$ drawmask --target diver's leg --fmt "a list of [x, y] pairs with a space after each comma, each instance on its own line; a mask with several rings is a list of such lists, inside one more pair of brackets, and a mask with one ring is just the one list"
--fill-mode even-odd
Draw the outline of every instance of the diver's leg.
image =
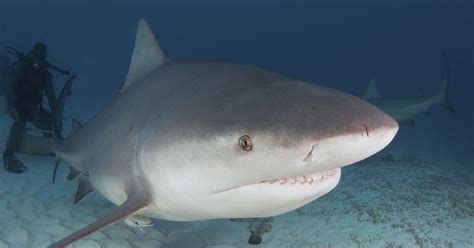
[[21, 144], [25, 130], [26, 122], [22, 121], [17, 120], [19, 121], [14, 121], [14, 122], [11, 127], [9, 137], [7, 141], [6, 148], [6, 152], [10, 152], [12, 153], [17, 152]]
[[50, 137], [52, 136], [51, 132], [52, 128], [52, 113], [46, 109], [40, 108], [37, 112], [33, 119], [31, 121], [32, 124], [37, 128], [41, 130], [46, 131], [44, 136]]
[[4, 166], [7, 171], [17, 173], [24, 173], [27, 169], [15, 156], [15, 152], [17, 152], [21, 144], [25, 130], [26, 124], [23, 120], [15, 120], [11, 127], [9, 137], [6, 145], [6, 149], [3, 154]]

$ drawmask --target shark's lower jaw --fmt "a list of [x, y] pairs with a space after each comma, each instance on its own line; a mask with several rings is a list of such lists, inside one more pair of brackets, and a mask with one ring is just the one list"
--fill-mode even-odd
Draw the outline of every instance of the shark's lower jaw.
[[212, 218], [244, 218], [265, 217], [274, 216], [288, 212], [300, 207], [328, 193], [336, 187], [339, 182], [342, 170], [338, 168], [303, 176], [289, 177], [278, 179], [273, 179], [265, 180], [254, 183], [231, 188], [220, 192], [214, 195], [214, 199], [215, 205], [219, 205], [220, 207]]

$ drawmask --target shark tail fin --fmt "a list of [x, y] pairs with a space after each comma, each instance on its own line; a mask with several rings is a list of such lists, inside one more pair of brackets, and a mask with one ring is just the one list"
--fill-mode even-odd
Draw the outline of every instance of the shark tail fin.
[[448, 91], [450, 76], [449, 64], [448, 62], [447, 57], [444, 52], [442, 55], [443, 56], [444, 64], [444, 77], [442, 81], [440, 89], [435, 94], [436, 99], [451, 112], [455, 112], [454, 108], [452, 106], [449, 101], [448, 96]]
[[363, 98], [365, 99], [369, 99], [378, 98], [382, 97], [377, 87], [376, 79], [374, 78], [372, 78], [369, 82], [363, 94]]
[[[53, 144], [63, 139], [61, 135], [62, 125], [62, 120], [65, 101], [66, 97], [71, 94], [71, 90], [72, 84], [77, 75], [72, 75], [68, 80], [64, 86], [59, 96], [57, 101], [56, 110], [54, 110], [52, 124]], [[55, 183], [57, 171], [61, 161], [61, 158], [56, 156], [55, 161], [52, 180], [53, 184]]]
[[60, 240], [55, 243], [47, 247], [52, 248], [62, 248], [75, 242], [89, 235], [101, 230], [118, 222], [128, 218], [131, 216], [138, 214], [143, 210], [152, 205], [148, 197], [143, 197], [142, 194], [129, 194], [129, 198], [123, 203], [118, 207], [108, 214], [100, 218], [94, 222], [83, 228]]
[[62, 120], [65, 101], [67, 96], [71, 94], [71, 90], [72, 84], [74, 80], [76, 77], [76, 75], [72, 75], [68, 80], [64, 86], [59, 96], [57, 101], [57, 105], [56, 109], [53, 114], [52, 128], [53, 134], [53, 138], [56, 142], [57, 141], [62, 139], [61, 133], [62, 127]]

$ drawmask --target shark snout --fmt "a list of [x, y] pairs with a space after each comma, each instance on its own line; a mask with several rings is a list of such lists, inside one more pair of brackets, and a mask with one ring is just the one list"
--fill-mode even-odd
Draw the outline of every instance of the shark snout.
[[362, 131], [360, 132], [362, 137], [366, 137], [369, 141], [378, 145], [381, 150], [390, 143], [393, 139], [398, 131], [399, 127], [398, 122], [394, 120], [391, 116], [381, 111], [382, 113], [378, 115], [377, 122], [369, 122], [362, 125], [361, 129]]
[[307, 165], [311, 168], [317, 171], [322, 171], [339, 168], [358, 162], [378, 152], [388, 145], [394, 138], [399, 128], [398, 123], [389, 116], [385, 116], [384, 120], [376, 124], [367, 122], [360, 125], [351, 132], [349, 132], [315, 141], [309, 145], [307, 154], [302, 159], [303, 163]]
[[362, 137], [380, 139], [381, 136], [386, 136], [386, 135], [394, 137], [398, 130], [399, 126], [397, 122], [394, 119], [387, 115], [386, 116], [385, 114], [384, 119], [381, 123], [375, 125], [371, 123], [366, 123], [361, 125], [359, 129], [359, 132]]

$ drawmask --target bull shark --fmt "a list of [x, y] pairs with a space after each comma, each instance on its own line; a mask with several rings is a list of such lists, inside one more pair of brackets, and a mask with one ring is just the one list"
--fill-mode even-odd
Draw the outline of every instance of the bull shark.
[[[360, 161], [376, 153], [388, 145], [397, 133], [398, 125], [390, 116], [362, 99], [342, 92], [301, 81], [270, 71], [240, 64], [203, 61], [177, 61], [167, 57], [146, 21], [140, 19], [129, 71], [121, 90], [108, 105], [83, 126], [79, 126], [65, 139], [55, 130], [53, 149], [58, 158], [67, 161], [72, 168], [69, 178], [80, 177], [75, 199], [76, 203], [89, 192], [97, 191], [118, 207], [89, 225], [54, 243], [49, 247], [64, 247], [120, 221], [135, 217], [182, 221], [276, 216], [298, 208], [326, 194], [337, 186], [341, 176], [341, 167]], [[63, 105], [64, 95], [72, 85], [68, 81], [59, 100]], [[61, 118], [61, 112], [54, 117]]]
[[434, 104], [440, 104], [446, 107], [449, 111], [454, 112], [454, 109], [451, 105], [448, 100], [449, 67], [446, 56], [443, 53], [444, 65], [444, 77], [439, 89], [437, 91], [430, 95], [415, 97], [383, 97], [379, 91], [377, 85], [376, 80], [372, 79], [368, 84], [363, 94], [363, 98], [384, 111], [394, 118], [397, 121], [402, 124], [414, 125], [416, 117], [423, 114], [429, 114]]

